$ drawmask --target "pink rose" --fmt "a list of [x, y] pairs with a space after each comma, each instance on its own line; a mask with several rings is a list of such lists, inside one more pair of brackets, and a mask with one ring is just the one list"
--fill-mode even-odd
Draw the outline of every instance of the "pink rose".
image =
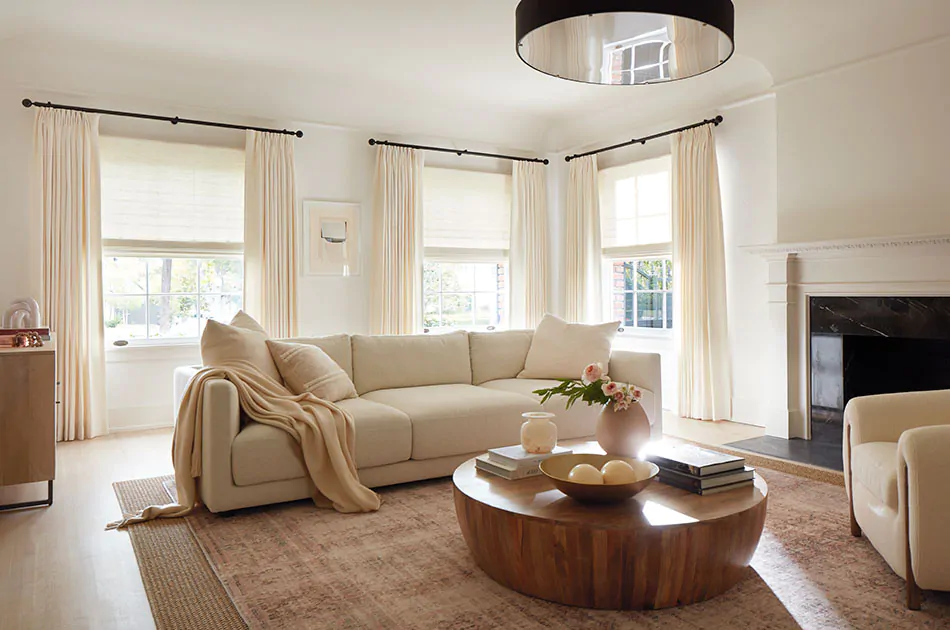
[[614, 403], [614, 410], [619, 412], [620, 411], [625, 411], [629, 408], [629, 404], [626, 399], [621, 399]]
[[619, 401], [624, 400], [625, 396], [624, 392], [620, 391], [616, 391], [613, 395], [614, 400]]
[[603, 368], [600, 363], [594, 363], [587, 366], [584, 370], [582, 376], [583, 381], [588, 384], [596, 382], [605, 376]]
[[609, 397], [612, 397], [618, 394], [623, 395], [623, 393], [618, 383], [610, 381], [602, 385], [602, 390], [605, 395]]
[[642, 391], [638, 388], [634, 388], [632, 394], [635, 401], [639, 401], [642, 397]]

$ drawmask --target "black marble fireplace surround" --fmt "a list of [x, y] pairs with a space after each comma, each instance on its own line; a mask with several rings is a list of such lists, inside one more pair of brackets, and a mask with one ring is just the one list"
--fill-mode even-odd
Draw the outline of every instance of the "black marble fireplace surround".
[[850, 398], [865, 395], [943, 389], [950, 389], [950, 297], [809, 297], [811, 405], [812, 440], [829, 441], [840, 447], [843, 434], [843, 411]]

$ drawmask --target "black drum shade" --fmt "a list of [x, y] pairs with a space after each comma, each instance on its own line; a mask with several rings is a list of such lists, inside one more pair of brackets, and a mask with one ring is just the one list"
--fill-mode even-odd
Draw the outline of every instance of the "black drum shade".
[[585, 83], [609, 85], [638, 85], [667, 82], [692, 77], [709, 71], [725, 63], [734, 52], [734, 6], [731, 0], [522, 0], [516, 10], [516, 46], [519, 57], [530, 67], [552, 76]]

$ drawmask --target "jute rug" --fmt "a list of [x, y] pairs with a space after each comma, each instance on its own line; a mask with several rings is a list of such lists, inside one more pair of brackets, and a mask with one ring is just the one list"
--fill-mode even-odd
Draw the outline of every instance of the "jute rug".
[[[129, 529], [158, 628], [410, 628], [765, 628], [950, 628], [950, 595], [926, 592], [923, 612], [908, 612], [903, 605], [903, 583], [865, 540], [850, 537], [845, 494], [838, 486], [772, 470], [762, 470], [771, 490], [767, 524], [748, 578], [726, 594], [701, 604], [658, 611], [630, 612], [596, 611], [561, 606], [524, 596], [497, 585], [474, 565], [456, 523], [450, 479], [382, 489], [384, 507], [377, 513], [354, 516], [316, 509], [309, 501], [241, 511], [225, 518], [202, 510], [189, 518], [136, 525]], [[162, 477], [114, 484], [124, 510], [168, 500]]]

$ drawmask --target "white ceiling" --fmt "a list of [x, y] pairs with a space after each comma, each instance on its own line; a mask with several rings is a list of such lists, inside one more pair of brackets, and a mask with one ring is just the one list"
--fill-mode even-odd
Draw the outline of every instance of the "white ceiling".
[[[753, 95], [784, 82], [950, 33], [950, 0], [737, 0], [737, 54], [729, 63], [708, 75], [677, 84], [623, 88], [579, 85], [547, 77], [526, 68], [514, 54], [513, 17], [516, 0], [233, 0], [31, 0], [0, 0], [0, 80], [27, 88], [99, 96], [108, 107], [115, 101], [142, 101], [227, 112], [234, 115], [302, 122], [321, 122], [390, 133], [413, 134], [475, 140], [506, 147], [549, 148], [552, 129], [569, 128], [582, 132], [585, 116], [611, 116], [648, 124], [669, 119], [676, 110], [693, 111]], [[555, 134], [557, 148], [577, 134]]]

